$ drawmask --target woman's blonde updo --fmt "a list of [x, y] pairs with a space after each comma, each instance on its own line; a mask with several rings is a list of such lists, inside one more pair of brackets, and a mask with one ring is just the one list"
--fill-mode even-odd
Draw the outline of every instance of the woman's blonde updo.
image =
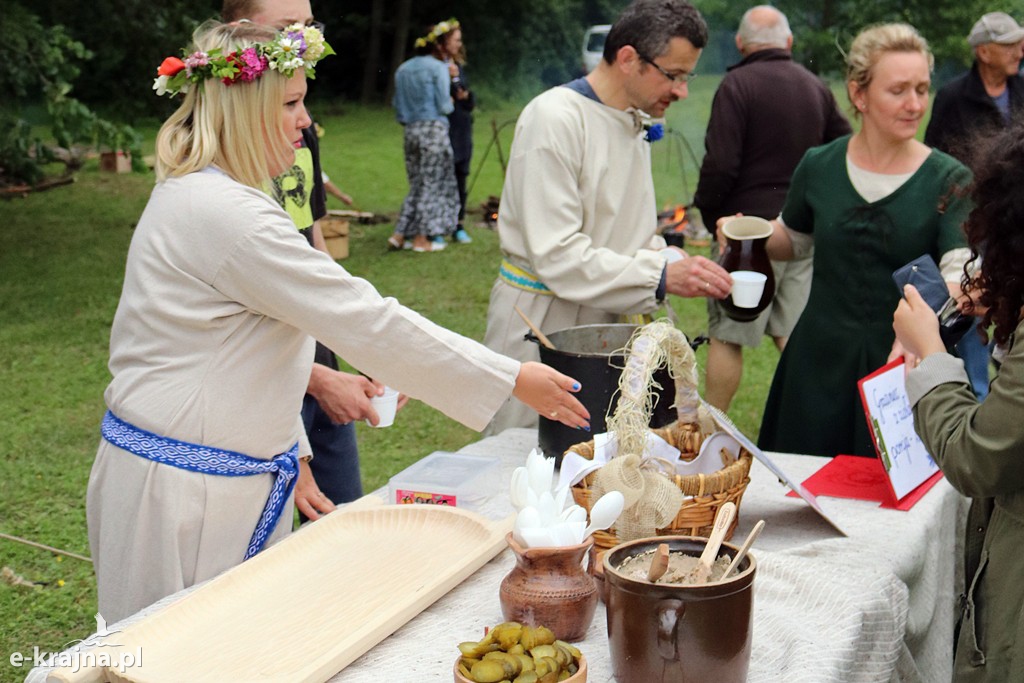
[[[162, 126], [156, 140], [156, 171], [158, 181], [194, 172], [214, 164], [241, 183], [261, 190], [270, 176], [270, 168], [287, 168], [292, 161], [284, 156], [290, 145], [281, 132], [283, 99], [287, 78], [278, 72], [268, 69], [252, 82], [237, 82], [229, 86], [214, 77], [191, 86], [181, 105]], [[208, 52], [218, 48], [225, 54], [272, 40], [277, 33], [276, 29], [247, 22], [228, 24], [211, 21], [200, 26], [193, 35], [194, 49]]]
[[846, 59], [847, 68], [846, 77], [847, 82], [854, 84], [858, 92], [867, 89], [873, 79], [875, 66], [885, 53], [894, 52], [914, 52], [925, 56], [930, 72], [934, 67], [934, 59], [927, 42], [912, 25], [902, 23], [890, 23], [871, 26], [861, 31], [854, 40]]

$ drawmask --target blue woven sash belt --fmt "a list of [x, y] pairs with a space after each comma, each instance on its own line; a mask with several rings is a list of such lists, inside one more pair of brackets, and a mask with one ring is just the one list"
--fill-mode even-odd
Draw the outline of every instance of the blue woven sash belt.
[[298, 471], [298, 444], [269, 460], [263, 460], [240, 453], [186, 442], [154, 434], [123, 421], [108, 410], [102, 422], [101, 431], [103, 438], [116, 447], [149, 460], [194, 472], [226, 476], [247, 476], [270, 473], [276, 475], [273, 487], [249, 543], [244, 559], [248, 559], [259, 552], [278, 523], [286, 503], [295, 485]]

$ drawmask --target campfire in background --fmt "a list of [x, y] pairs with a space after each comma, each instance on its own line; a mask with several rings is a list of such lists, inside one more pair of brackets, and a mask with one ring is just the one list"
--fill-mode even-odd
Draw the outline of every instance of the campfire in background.
[[668, 245], [685, 248], [686, 232], [690, 224], [686, 206], [679, 204], [658, 214], [658, 229], [665, 239]]
[[500, 199], [492, 194], [487, 200], [481, 204], [484, 225], [489, 228], [494, 228], [497, 222], [500, 203]]

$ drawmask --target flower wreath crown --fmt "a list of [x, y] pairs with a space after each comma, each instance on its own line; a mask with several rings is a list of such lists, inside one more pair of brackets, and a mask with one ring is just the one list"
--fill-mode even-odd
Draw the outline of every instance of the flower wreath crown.
[[444, 21], [440, 22], [434, 26], [427, 35], [416, 39], [414, 44], [416, 48], [423, 48], [431, 43], [435, 43], [439, 38], [456, 29], [460, 28], [460, 22], [454, 17]]
[[177, 57], [166, 57], [158, 69], [153, 87], [157, 95], [187, 93], [191, 86], [211, 78], [219, 78], [227, 86], [240, 82], [247, 83], [253, 81], [269, 69], [277, 71], [286, 77], [291, 77], [297, 69], [304, 68], [309, 79], [315, 78], [315, 65], [321, 58], [335, 54], [318, 27], [293, 24], [282, 30], [270, 41], [225, 54], [218, 48], [208, 52], [196, 51], [186, 56], [183, 60]]

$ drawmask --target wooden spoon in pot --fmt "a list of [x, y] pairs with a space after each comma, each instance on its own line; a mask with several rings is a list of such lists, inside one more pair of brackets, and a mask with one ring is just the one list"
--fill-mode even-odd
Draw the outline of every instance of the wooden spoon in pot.
[[557, 348], [554, 345], [526, 315], [517, 305], [514, 305], [514, 310], [523, 320], [538, 339], [541, 344], [547, 348], [553, 350]]
[[732, 572], [739, 567], [740, 563], [745, 556], [765, 525], [765, 520], [759, 520], [750, 532], [742, 545], [723, 575], [723, 580], [729, 577]]
[[734, 503], [727, 501], [718, 511], [716, 515], [713, 528], [706, 545], [693, 574], [693, 583], [698, 584], [706, 583], [710, 574], [713, 564], [716, 560], [723, 540], [736, 514], [736, 507]]
[[649, 582], [656, 583], [660, 577], [664, 575], [668, 568], [669, 564], [669, 547], [667, 543], [660, 543], [653, 555], [650, 567], [649, 568], [647, 578]]

